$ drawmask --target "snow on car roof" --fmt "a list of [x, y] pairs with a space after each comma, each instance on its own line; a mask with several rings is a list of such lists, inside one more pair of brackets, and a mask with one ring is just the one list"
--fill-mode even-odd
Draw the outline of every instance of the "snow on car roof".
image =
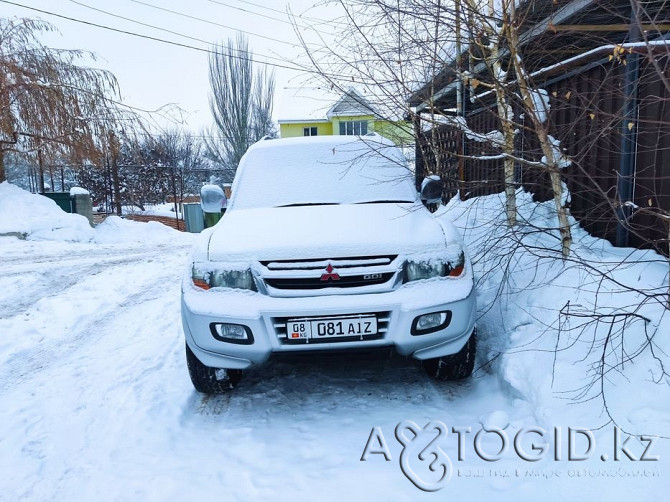
[[392, 142], [377, 135], [359, 137], [341, 136], [303, 137], [261, 141], [252, 146], [241, 160], [232, 189], [230, 209], [245, 209], [294, 205], [327, 204], [342, 204], [385, 201], [399, 201], [414, 202], [417, 197], [412, 175], [402, 153]]

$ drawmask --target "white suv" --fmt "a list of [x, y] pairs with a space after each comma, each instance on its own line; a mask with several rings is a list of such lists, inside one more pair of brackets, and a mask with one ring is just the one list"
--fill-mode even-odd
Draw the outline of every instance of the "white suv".
[[205, 230], [193, 251], [182, 285], [182, 317], [188, 366], [194, 387], [204, 393], [221, 392], [237, 384], [242, 371], [281, 353], [313, 353], [317, 351], [341, 351], [393, 347], [398, 353], [422, 360], [427, 371], [437, 379], [467, 378], [473, 370], [476, 341], [475, 328], [476, 305], [472, 269], [457, 230], [443, 217], [434, 217], [422, 204], [401, 150], [376, 134], [362, 137], [336, 136], [264, 140], [251, 147], [240, 162], [225, 213], [216, 226]]

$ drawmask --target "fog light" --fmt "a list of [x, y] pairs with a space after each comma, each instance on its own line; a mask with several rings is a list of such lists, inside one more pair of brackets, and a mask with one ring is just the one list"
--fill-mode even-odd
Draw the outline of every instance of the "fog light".
[[226, 323], [210, 323], [210, 330], [213, 336], [218, 340], [230, 343], [245, 344], [253, 344], [253, 337], [250, 329], [246, 326], [238, 324]]
[[411, 331], [411, 335], [422, 335], [438, 331], [447, 327], [450, 323], [452, 315], [452, 311], [443, 311], [441, 312], [436, 312], [422, 315], [415, 318], [412, 324]]
[[434, 313], [423, 315], [418, 318], [417, 327], [419, 330], [423, 330], [432, 328], [438, 326], [443, 323], [446, 317], [446, 314], [442, 312], [438, 313]]

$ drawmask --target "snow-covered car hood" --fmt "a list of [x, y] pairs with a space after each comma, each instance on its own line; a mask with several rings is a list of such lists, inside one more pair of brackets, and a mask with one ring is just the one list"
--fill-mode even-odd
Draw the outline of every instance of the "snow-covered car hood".
[[377, 203], [264, 208], [229, 211], [216, 226], [209, 239], [207, 256], [203, 256], [204, 249], [199, 249], [197, 253], [202, 258], [217, 261], [287, 260], [317, 258], [409, 254], [437, 252], [444, 255], [446, 245], [450, 254], [457, 256], [461, 249], [460, 237], [453, 227], [444, 226], [418, 203]]

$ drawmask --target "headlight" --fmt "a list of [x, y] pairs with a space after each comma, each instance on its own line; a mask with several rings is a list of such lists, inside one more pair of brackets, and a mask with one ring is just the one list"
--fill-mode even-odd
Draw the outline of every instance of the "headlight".
[[446, 264], [441, 262], [422, 261], [418, 262], [408, 261], [405, 264], [405, 282], [443, 276], [445, 276]]
[[465, 260], [464, 253], [461, 252], [458, 259], [455, 263], [436, 260], [410, 261], [406, 261], [404, 267], [404, 276], [405, 282], [431, 278], [448, 276], [457, 277], [461, 275], [464, 270]]
[[236, 270], [219, 269], [205, 264], [194, 264], [192, 270], [192, 281], [195, 286], [206, 290], [215, 287], [224, 287], [256, 291], [255, 283], [250, 269]]

